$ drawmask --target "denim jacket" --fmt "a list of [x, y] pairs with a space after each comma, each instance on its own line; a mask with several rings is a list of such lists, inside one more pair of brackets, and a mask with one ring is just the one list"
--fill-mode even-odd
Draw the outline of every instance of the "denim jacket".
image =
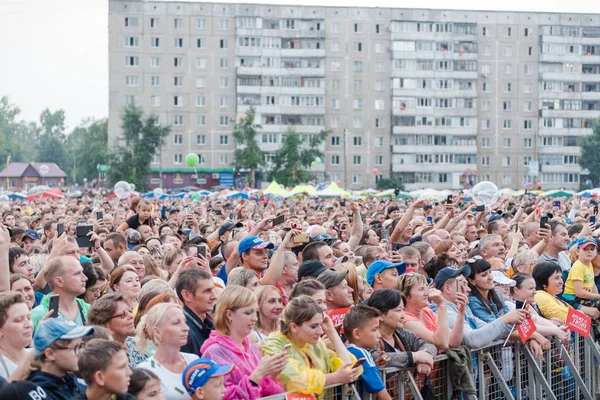
[[501, 300], [503, 307], [500, 311], [494, 301], [489, 301], [491, 308], [487, 305], [482, 303], [478, 298], [471, 293], [469, 297], [469, 304], [468, 306], [476, 317], [485, 322], [490, 323], [496, 320], [502, 316], [510, 311], [503, 298], [501, 292], [494, 290], [499, 299]]

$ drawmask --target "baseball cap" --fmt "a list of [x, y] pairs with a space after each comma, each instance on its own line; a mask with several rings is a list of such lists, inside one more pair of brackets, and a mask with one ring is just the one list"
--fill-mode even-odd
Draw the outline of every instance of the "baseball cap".
[[327, 269], [323, 263], [318, 260], [305, 260], [300, 266], [298, 270], [298, 282], [304, 277], [310, 276], [315, 278], [319, 276], [321, 273]]
[[597, 242], [594, 238], [587, 236], [588, 237], [583, 237], [578, 239], [577, 242], [577, 247], [578, 249], [586, 246], [590, 244], [592, 244], [598, 247], [598, 243]]
[[234, 365], [229, 364], [225, 365], [220, 365], [207, 358], [199, 358], [190, 363], [184, 370], [182, 376], [182, 381], [183, 385], [190, 394], [194, 392], [196, 389], [201, 387], [213, 377], [225, 375], [233, 371]]
[[219, 228], [218, 234], [221, 236], [225, 234], [227, 232], [236, 228], [238, 228], [243, 227], [243, 223], [240, 222], [236, 223], [231, 222], [227, 222], [222, 225]]
[[384, 270], [392, 268], [396, 268], [399, 274], [403, 274], [406, 270], [406, 264], [403, 262], [397, 263], [393, 263], [389, 261], [385, 260], [378, 260], [369, 265], [366, 275], [366, 279], [368, 283], [372, 286], [376, 275], [381, 274]]
[[450, 267], [446, 267], [440, 270], [434, 279], [435, 287], [436, 289], [440, 290], [443, 286], [446, 281], [459, 275], [464, 275], [462, 276], [468, 277], [471, 273], [471, 267], [467, 264], [462, 267], [458, 269], [455, 269]]
[[507, 286], [512, 287], [516, 286], [516, 281], [513, 280], [506, 277], [506, 275], [500, 271], [491, 271], [494, 283]]
[[173, 207], [169, 210], [169, 214], [174, 214], [172, 213], [180, 212], [180, 210], [178, 208], [174, 207]]
[[27, 237], [33, 240], [40, 240], [40, 237], [37, 231], [33, 230], [27, 230], [23, 236], [23, 239]]
[[328, 289], [337, 285], [341, 283], [346, 277], [348, 273], [348, 270], [340, 271], [336, 271], [332, 269], [327, 269], [321, 273], [317, 278], [318, 281], [322, 283]]
[[22, 381], [15, 381], [11, 383], [4, 386], [0, 391], [0, 399], [23, 400], [32, 400], [45, 399], [48, 397], [44, 389], [37, 385], [32, 382], [28, 381], [20, 380]]
[[325, 241], [333, 240], [335, 239], [331, 236], [327, 234], [322, 234], [314, 237], [310, 237], [309, 240], [310, 242]]
[[33, 339], [33, 343], [35, 350], [35, 356], [36, 358], [48, 347], [57, 340], [68, 340], [77, 339], [88, 335], [94, 332], [94, 328], [89, 326], [78, 326], [73, 322], [64, 318], [52, 318], [41, 323], [35, 331]]
[[243, 238], [240, 242], [238, 246], [238, 253], [240, 256], [244, 253], [251, 249], [263, 249], [265, 248], [270, 249], [274, 249], [274, 244], [270, 242], [266, 242], [256, 236], [250, 236]]

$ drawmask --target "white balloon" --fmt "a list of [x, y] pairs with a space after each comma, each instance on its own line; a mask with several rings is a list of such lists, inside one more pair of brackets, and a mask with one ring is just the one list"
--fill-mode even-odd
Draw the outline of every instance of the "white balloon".
[[124, 181], [120, 181], [115, 184], [114, 188], [114, 192], [116, 196], [120, 199], [123, 199], [129, 197], [131, 193], [131, 189], [130, 184]]
[[7, 195], [3, 194], [4, 195], [0, 195], [0, 203], [8, 203], [9, 201], [9, 197]]
[[472, 193], [474, 202], [478, 205], [485, 205], [486, 207], [490, 207], [496, 203], [500, 197], [500, 193], [497, 186], [493, 183], [488, 181], [482, 181], [474, 186], [472, 189]]
[[41, 175], [47, 175], [49, 173], [50, 169], [48, 165], [44, 164], [42, 164], [39, 169]]
[[154, 195], [157, 197], [161, 196], [163, 194], [163, 190], [159, 187], [153, 190]]

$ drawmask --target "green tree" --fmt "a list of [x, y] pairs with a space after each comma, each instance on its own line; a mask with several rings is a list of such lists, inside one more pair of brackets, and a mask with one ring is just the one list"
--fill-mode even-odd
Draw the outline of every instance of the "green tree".
[[234, 141], [236, 146], [234, 153], [234, 166], [235, 170], [248, 169], [251, 171], [249, 183], [251, 187], [255, 187], [256, 169], [265, 164], [264, 163], [263, 151], [259, 147], [256, 141], [258, 130], [262, 128], [259, 124], [254, 124], [255, 110], [252, 106], [244, 117], [235, 126], [233, 132]]
[[150, 170], [150, 164], [158, 149], [164, 144], [164, 140], [170, 134], [170, 127], [158, 125], [158, 117], [154, 115], [144, 116], [142, 110], [138, 107], [131, 105], [125, 108], [121, 120], [122, 135], [111, 150], [112, 156], [109, 161], [110, 167], [109, 178], [113, 183], [120, 180], [124, 180], [135, 184], [137, 189], [143, 192], [146, 188], [146, 178]]
[[379, 190], [396, 189], [396, 188], [402, 191], [404, 191], [404, 185], [398, 180], [390, 178], [382, 178], [377, 181], [377, 189]]
[[59, 110], [52, 112], [47, 107], [40, 115], [40, 124], [37, 147], [38, 147], [37, 161], [42, 162], [54, 162], [70, 176], [72, 171], [72, 159], [69, 155], [69, 150], [67, 144], [67, 137], [65, 133], [65, 114], [64, 110]]
[[600, 176], [600, 158], [598, 155], [598, 149], [600, 149], [600, 123], [598, 119], [594, 126], [592, 135], [583, 137], [580, 138], [581, 154], [579, 159], [579, 163], [581, 167], [588, 170], [590, 178], [594, 182], [594, 187], [598, 184]]
[[76, 127], [68, 137], [68, 148], [70, 152], [70, 156], [74, 162], [74, 167], [73, 176], [74, 180], [86, 178], [90, 180], [98, 176], [97, 164], [107, 164], [109, 159], [108, 148], [108, 131], [106, 119], [97, 120], [91, 119], [85, 119], [81, 124]]
[[311, 179], [311, 173], [307, 170], [317, 158], [323, 158], [323, 153], [318, 149], [331, 131], [322, 131], [318, 134], [303, 137], [296, 132], [294, 128], [289, 128], [283, 136], [281, 148], [275, 154], [273, 162], [274, 167], [271, 173], [273, 177], [277, 182], [287, 186], [292, 186], [307, 181]]
[[4, 166], [10, 153], [12, 162], [28, 162], [36, 160], [37, 148], [37, 128], [35, 123], [28, 123], [24, 121], [16, 121], [21, 111], [16, 105], [12, 104], [7, 96], [0, 97], [0, 166]]

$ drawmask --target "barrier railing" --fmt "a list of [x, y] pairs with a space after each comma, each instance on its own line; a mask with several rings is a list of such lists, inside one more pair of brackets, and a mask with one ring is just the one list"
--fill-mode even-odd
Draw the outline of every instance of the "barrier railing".
[[[477, 391], [476, 396], [469, 397], [459, 392], [454, 393], [451, 377], [449, 359], [444, 355], [438, 355], [429, 378], [416, 372], [414, 368], [408, 369], [387, 368], [382, 371], [382, 377], [392, 398], [400, 400], [422, 400], [421, 390], [426, 381], [432, 386], [436, 399], [501, 400], [535, 400], [539, 399], [556, 400], [593, 400], [600, 391], [600, 347], [591, 337], [587, 338], [574, 333], [567, 345], [555, 339], [551, 339], [551, 350], [544, 351], [542, 359], [535, 358], [528, 345], [513, 342], [503, 348], [503, 342], [499, 341], [472, 351], [473, 372]], [[375, 400], [375, 396], [358, 393], [355, 385], [337, 385], [328, 388], [319, 399], [330, 400]], [[285, 394], [263, 398], [263, 400], [285, 400]]]

